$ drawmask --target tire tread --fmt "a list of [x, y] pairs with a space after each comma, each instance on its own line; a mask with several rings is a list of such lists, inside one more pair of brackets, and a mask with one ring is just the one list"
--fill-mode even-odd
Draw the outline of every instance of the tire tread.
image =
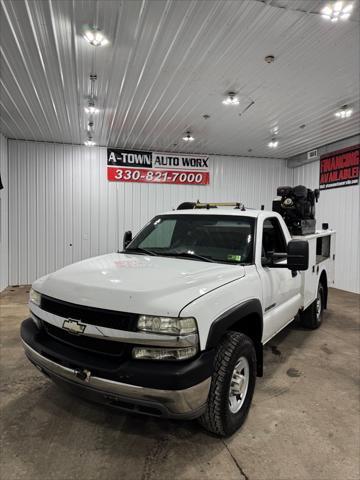
[[234, 351], [240, 344], [245, 346], [247, 344], [253, 348], [252, 341], [244, 334], [237, 332], [229, 331], [225, 336], [219, 347], [215, 357], [214, 366], [214, 370], [206, 410], [199, 420], [200, 424], [207, 430], [219, 436], [225, 436], [229, 433], [225, 432], [223, 417], [224, 391], [226, 381], [226, 377], [229, 371], [227, 367], [232, 358]]

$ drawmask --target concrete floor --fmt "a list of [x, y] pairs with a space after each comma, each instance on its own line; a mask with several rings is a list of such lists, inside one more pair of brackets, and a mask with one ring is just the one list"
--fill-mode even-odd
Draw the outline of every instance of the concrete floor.
[[27, 287], [7, 288], [1, 296], [0, 302], [1, 314], [1, 387], [0, 394], [1, 416], [1, 479], [51, 480], [87, 479], [166, 480], [173, 478], [190, 480], [215, 479], [285, 480], [289, 479], [334, 480], [359, 479], [360, 428], [359, 419], [359, 296], [332, 289], [329, 298], [329, 308], [325, 315], [324, 323], [319, 331], [305, 331], [296, 325], [290, 326], [266, 346], [264, 378], [258, 380], [253, 403], [248, 419], [242, 429], [231, 438], [224, 441], [210, 436], [200, 428], [196, 422], [177, 422], [125, 414], [80, 400], [62, 391], [39, 373], [25, 358], [19, 339], [19, 324], [27, 315]]

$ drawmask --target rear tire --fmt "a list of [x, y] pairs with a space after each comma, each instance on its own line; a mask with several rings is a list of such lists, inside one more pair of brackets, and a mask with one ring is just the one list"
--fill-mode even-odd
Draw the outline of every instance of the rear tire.
[[241, 333], [235, 332], [228, 332], [219, 346], [215, 359], [214, 371], [211, 384], [209, 395], [205, 412], [199, 419], [200, 422], [205, 429], [219, 436], [228, 436], [235, 432], [244, 422], [249, 410], [255, 386], [256, 376], [256, 355], [254, 345], [250, 338]]
[[302, 326], [308, 329], [315, 329], [319, 328], [322, 322], [323, 318], [324, 302], [325, 298], [324, 293], [324, 286], [320, 283], [318, 287], [317, 297], [313, 303], [301, 314], [300, 319]]

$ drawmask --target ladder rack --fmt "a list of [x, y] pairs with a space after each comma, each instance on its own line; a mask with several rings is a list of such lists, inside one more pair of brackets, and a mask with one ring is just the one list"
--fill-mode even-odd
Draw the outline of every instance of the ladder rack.
[[192, 209], [207, 209], [221, 207], [234, 207], [235, 209], [239, 209], [243, 211], [245, 211], [245, 205], [240, 202], [209, 202], [203, 203], [199, 201], [195, 202], [185, 202], [179, 205], [177, 209], [179, 210]]

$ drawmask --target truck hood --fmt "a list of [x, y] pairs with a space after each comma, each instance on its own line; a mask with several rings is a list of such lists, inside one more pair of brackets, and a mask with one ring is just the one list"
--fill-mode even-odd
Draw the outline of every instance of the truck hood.
[[92, 258], [73, 264], [44, 277], [34, 282], [33, 288], [43, 294], [55, 298], [72, 303], [106, 309], [143, 314], [178, 316], [181, 310], [192, 301], [227, 283], [237, 280], [245, 275], [245, 270], [243, 266], [211, 263], [187, 259], [115, 253]]

